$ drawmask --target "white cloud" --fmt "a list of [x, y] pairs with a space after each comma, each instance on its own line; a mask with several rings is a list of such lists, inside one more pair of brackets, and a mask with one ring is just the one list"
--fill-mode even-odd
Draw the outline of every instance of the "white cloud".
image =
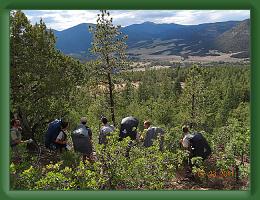
[[187, 10], [183, 11], [176, 11], [176, 14], [173, 16], [163, 18], [159, 19], [159, 18], [155, 21], [158, 23], [173, 23], [187, 25], [193, 25], [205, 23], [209, 23], [225, 21], [237, 20], [241, 20], [245, 19], [250, 18], [250, 11], [248, 10], [239, 11], [223, 10], [195, 10], [197, 11], [191, 10]]
[[53, 29], [60, 30], [66, 29], [81, 23], [95, 23], [96, 21], [96, 16], [98, 12], [99, 11], [91, 11], [71, 10], [53, 10], [45, 11], [39, 10], [41, 11], [25, 11], [26, 16], [27, 16], [32, 23], [39, 21], [42, 17], [43, 21], [47, 24], [47, 26]]
[[[241, 20], [245, 19], [250, 18], [250, 10], [119, 10], [112, 10], [110, 12], [115, 24], [119, 24], [123, 26], [129, 26], [127, 25], [142, 23], [146, 21], [150, 21], [156, 23], [174, 23], [188, 25], [193, 25], [197, 24], [218, 22], [222, 21]], [[42, 18], [49, 28], [60, 30], [66, 29], [81, 23], [96, 23], [96, 17], [99, 12], [98, 10], [35, 10], [24, 10], [26, 15], [32, 23], [38, 22]]]

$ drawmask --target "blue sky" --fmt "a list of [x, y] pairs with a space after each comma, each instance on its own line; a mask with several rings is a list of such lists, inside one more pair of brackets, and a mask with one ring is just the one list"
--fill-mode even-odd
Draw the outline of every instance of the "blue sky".
[[[133, 24], [139, 24], [148, 21], [156, 23], [173, 23], [187, 25], [193, 25], [205, 23], [221, 22], [224, 21], [237, 20], [239, 21], [250, 18], [250, 10], [109, 10], [113, 19], [114, 24], [125, 26]], [[23, 11], [32, 23], [38, 22], [42, 18], [48, 27], [57, 30], [63, 30], [81, 23], [96, 23], [96, 17], [99, 12], [98, 10], [23, 10]]]

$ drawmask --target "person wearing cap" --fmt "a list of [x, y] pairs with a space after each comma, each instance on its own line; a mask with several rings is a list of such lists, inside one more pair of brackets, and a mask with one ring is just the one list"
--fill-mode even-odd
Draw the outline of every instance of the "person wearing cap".
[[99, 144], [107, 144], [108, 140], [107, 142], [107, 135], [108, 137], [110, 133], [114, 131], [115, 127], [114, 126], [109, 124], [107, 119], [106, 117], [102, 117], [101, 120], [101, 121], [103, 125], [100, 130], [99, 139]]
[[159, 148], [162, 152], [163, 148], [164, 134], [164, 133], [163, 129], [158, 127], [153, 127], [151, 126], [151, 122], [147, 120], [148, 121], [144, 121], [144, 126], [146, 134], [145, 133], [144, 140], [144, 147], [149, 147], [153, 145], [153, 140], [157, 139], [158, 136], [160, 140], [160, 146]]

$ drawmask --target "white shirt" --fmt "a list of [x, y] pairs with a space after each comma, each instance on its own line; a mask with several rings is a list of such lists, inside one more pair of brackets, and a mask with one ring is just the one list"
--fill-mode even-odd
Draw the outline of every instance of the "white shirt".
[[18, 128], [11, 128], [10, 132], [11, 134], [11, 139], [13, 140], [17, 140], [21, 141], [22, 137], [21, 135], [21, 131], [18, 130]]
[[57, 136], [56, 140], [64, 141], [65, 136], [63, 132], [64, 131], [60, 131], [59, 135]]

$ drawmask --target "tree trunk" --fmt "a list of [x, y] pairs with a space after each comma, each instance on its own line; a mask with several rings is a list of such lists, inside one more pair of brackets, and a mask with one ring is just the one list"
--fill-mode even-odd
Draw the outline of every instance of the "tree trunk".
[[31, 139], [29, 138], [33, 139], [34, 142], [32, 143], [27, 144], [27, 149], [31, 152], [37, 151], [38, 149], [38, 145], [35, 140], [34, 137], [34, 132], [30, 126], [26, 116], [22, 111], [22, 110], [19, 106], [18, 111], [18, 117], [21, 122], [23, 137], [22, 140]]
[[34, 136], [34, 133], [32, 131], [26, 116], [25, 115], [20, 107], [18, 109], [18, 117], [21, 122], [23, 137], [24, 137], [23, 140], [26, 139], [32, 138], [33, 140]]
[[113, 91], [113, 87], [112, 83], [111, 74], [109, 73], [107, 74], [108, 78], [109, 93], [110, 101], [110, 105], [111, 117], [114, 127], [115, 125], [115, 121], [114, 106]]
[[235, 173], [236, 183], [240, 182], [239, 181], [239, 169], [238, 165], [235, 165]]
[[192, 102], [191, 115], [191, 119], [190, 128], [193, 128], [195, 115], [195, 96], [196, 95], [192, 94]]

